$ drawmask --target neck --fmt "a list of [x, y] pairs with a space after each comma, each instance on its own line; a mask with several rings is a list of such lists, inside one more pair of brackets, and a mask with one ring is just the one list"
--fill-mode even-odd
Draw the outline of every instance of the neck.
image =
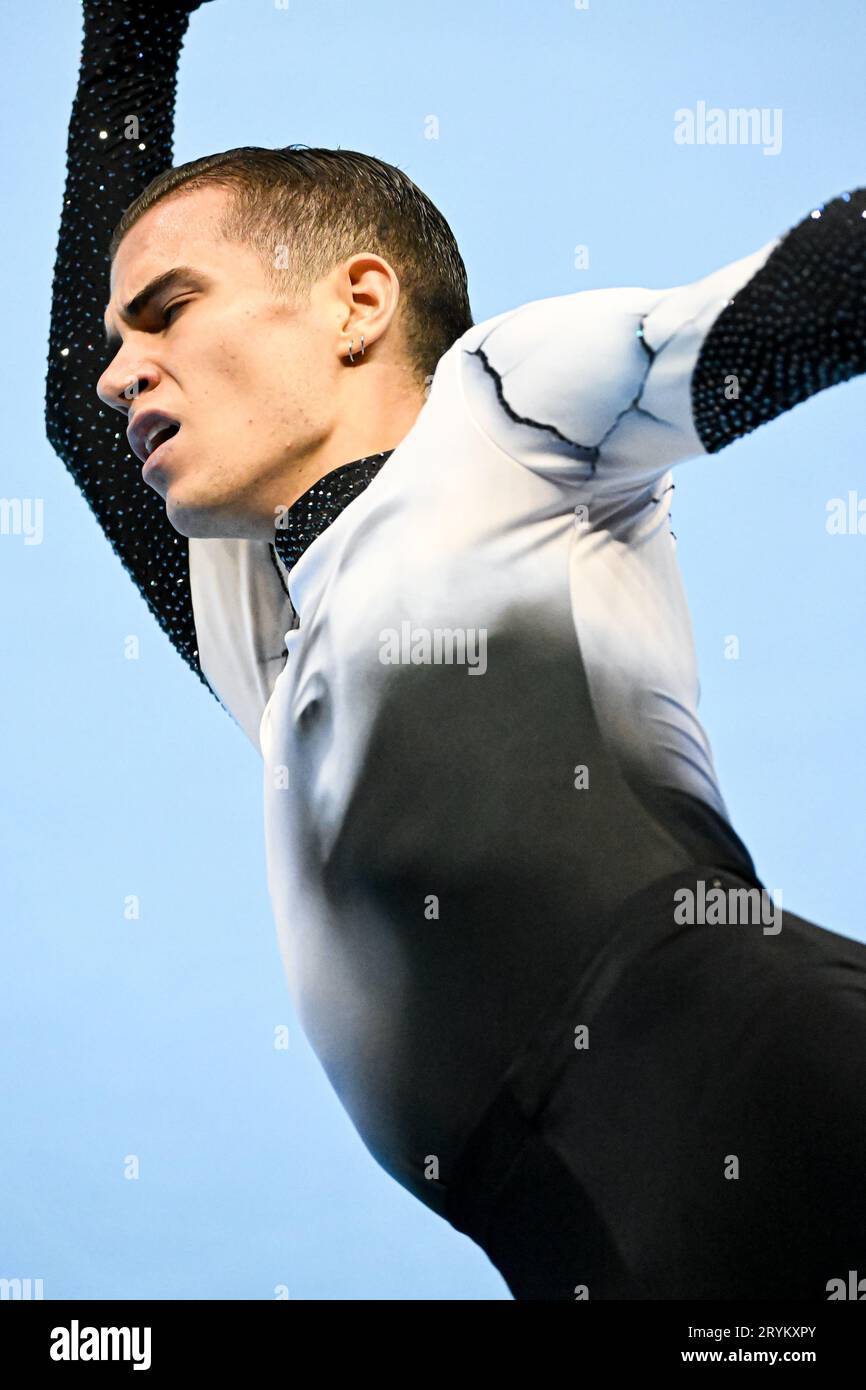
[[256, 530], [257, 538], [272, 540], [277, 518], [283, 518], [299, 499], [328, 474], [348, 463], [395, 449], [412, 428], [425, 401], [423, 387], [420, 392], [386, 401], [365, 402], [364, 407], [356, 413], [344, 412], [326, 438], [293, 464], [290, 470], [279, 479], [278, 494], [269, 499]]
[[423, 391], [419, 394], [405, 395], [384, 401], [366, 402], [356, 415], [343, 415], [325, 441], [307, 457], [291, 481], [289, 490], [295, 494], [287, 501], [289, 506], [310, 487], [335, 469], [355, 460], [394, 449], [414, 426], [425, 399]]

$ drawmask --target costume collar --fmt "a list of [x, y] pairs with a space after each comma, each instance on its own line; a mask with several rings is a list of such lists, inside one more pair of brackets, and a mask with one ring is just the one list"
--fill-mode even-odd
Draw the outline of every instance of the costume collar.
[[309, 546], [366, 487], [394, 451], [390, 449], [352, 461], [331, 471], [313, 485], [291, 506], [275, 531], [274, 548], [286, 569], [290, 570]]

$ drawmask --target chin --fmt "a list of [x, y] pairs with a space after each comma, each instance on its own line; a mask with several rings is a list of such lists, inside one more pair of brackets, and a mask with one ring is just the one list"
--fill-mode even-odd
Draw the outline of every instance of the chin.
[[203, 539], [232, 538], [242, 539], [260, 536], [261, 527], [251, 526], [249, 519], [242, 514], [240, 508], [233, 508], [222, 500], [218, 503], [205, 499], [177, 499], [170, 487], [166, 499], [166, 515], [176, 531], [187, 538]]

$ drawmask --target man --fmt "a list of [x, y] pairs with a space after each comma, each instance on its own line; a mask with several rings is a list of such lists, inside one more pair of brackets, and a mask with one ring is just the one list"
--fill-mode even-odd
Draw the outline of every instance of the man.
[[[237, 149], [168, 171], [173, 80], [188, 8], [149, 19], [116, 0], [88, 4], [55, 286], [47, 415], [49, 435], [170, 638], [263, 754], [268, 880], [290, 992], [307, 1035], [369, 1150], [400, 1183], [484, 1247], [518, 1298], [827, 1298], [828, 1282], [866, 1259], [864, 1058], [866, 947], [768, 906], [750, 855], [730, 824], [698, 713], [694, 647], [669, 524], [672, 464], [719, 449], [820, 389], [866, 370], [866, 189], [843, 194], [755, 252], [694, 283], [669, 290], [601, 290], [533, 302], [473, 326], [462, 262], [444, 218], [400, 171], [355, 151]], [[105, 247], [111, 247], [107, 355], [92, 405]], [[744, 900], [766, 910], [733, 924]], [[135, 112], [141, 140], [123, 134]]]

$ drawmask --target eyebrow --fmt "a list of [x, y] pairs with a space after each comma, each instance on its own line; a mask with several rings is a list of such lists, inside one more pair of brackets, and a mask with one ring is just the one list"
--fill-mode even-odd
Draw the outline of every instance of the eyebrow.
[[[178, 282], [185, 282], [197, 288], [204, 288], [205, 282], [202, 276], [191, 267], [182, 266], [172, 268], [151, 279], [128, 303], [121, 311], [121, 318], [126, 322], [131, 324], [140, 317], [159, 294], [172, 287]], [[105, 337], [109, 350], [116, 351], [121, 345], [120, 335], [105, 324]]]

